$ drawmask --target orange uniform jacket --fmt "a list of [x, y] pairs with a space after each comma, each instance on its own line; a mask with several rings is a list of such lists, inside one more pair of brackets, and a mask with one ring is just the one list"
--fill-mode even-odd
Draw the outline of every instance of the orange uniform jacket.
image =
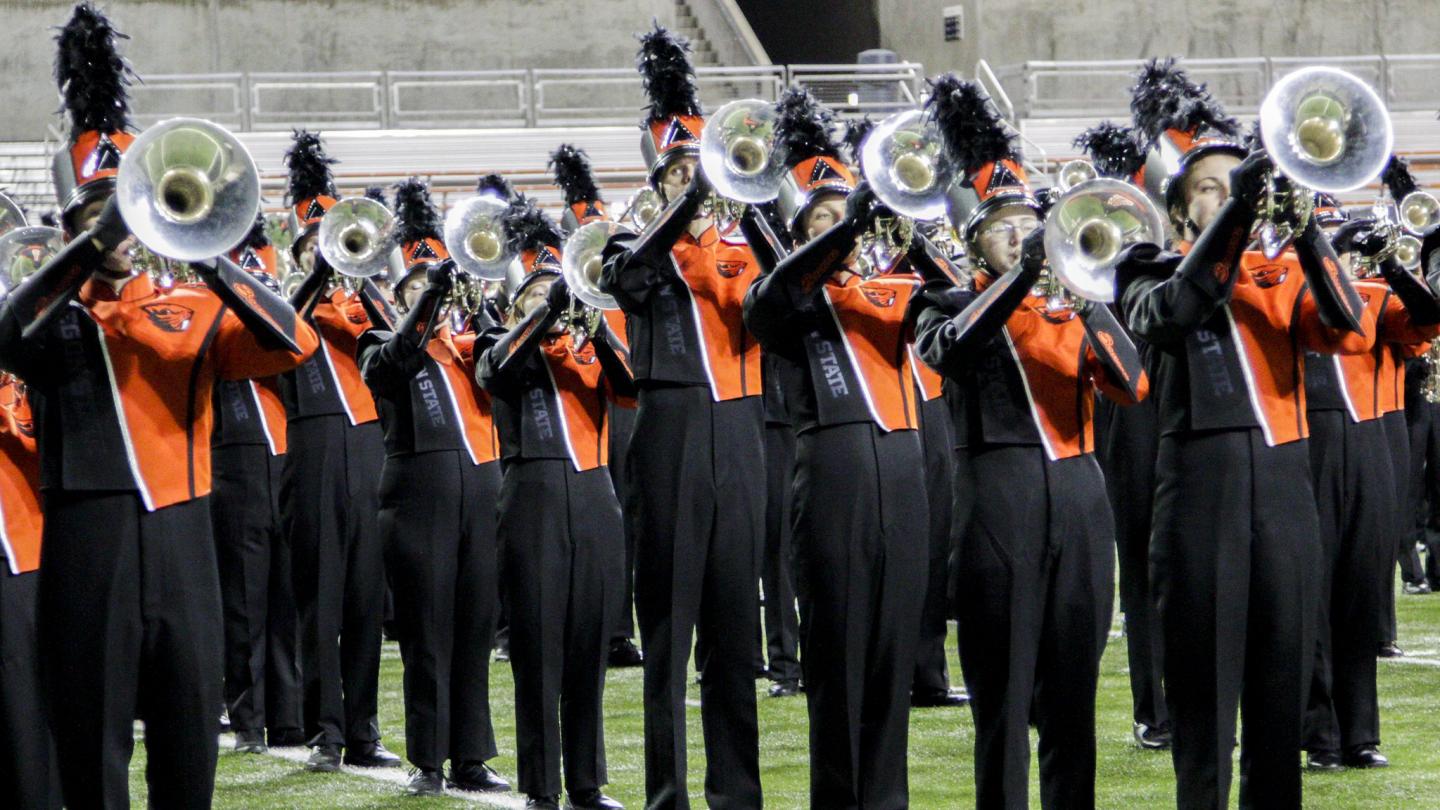
[[11, 575], [38, 570], [40, 559], [43, 518], [39, 499], [40, 473], [31, 409], [22, 385], [12, 380], [0, 387], [0, 541]]
[[307, 325], [297, 324], [296, 337], [303, 355], [264, 346], [208, 288], [178, 288], [166, 295], [159, 294], [147, 275], [129, 281], [117, 296], [110, 284], [89, 279], [51, 327], [33, 340], [24, 340], [8, 321], [0, 338], [0, 360], [29, 384], [34, 395], [42, 487], [69, 491], [136, 490], [149, 511], [209, 494], [213, 387], [216, 380], [264, 377], [290, 371], [317, 347], [317, 336]]

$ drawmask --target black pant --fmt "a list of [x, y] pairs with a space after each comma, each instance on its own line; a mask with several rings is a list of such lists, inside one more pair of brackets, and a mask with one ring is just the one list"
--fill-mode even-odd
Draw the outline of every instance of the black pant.
[[1149, 546], [1152, 527], [1156, 456], [1159, 438], [1158, 415], [1154, 399], [1131, 406], [1120, 406], [1098, 396], [1095, 413], [1096, 455], [1103, 470], [1115, 525], [1119, 572], [1120, 606], [1124, 616], [1134, 722], [1162, 730], [1170, 726], [1163, 690], [1163, 636], [1159, 629], [1149, 581]]
[[1426, 547], [1425, 575], [1433, 590], [1440, 590], [1440, 403], [1426, 402], [1421, 395], [1408, 395], [1405, 412], [1410, 432], [1410, 466], [1406, 479], [1408, 502], [1404, 511], [1404, 525], [1411, 545], [1422, 544]]
[[[1395, 598], [1394, 568], [1398, 562], [1403, 582], [1415, 585], [1425, 580], [1425, 569], [1410, 533], [1401, 530], [1398, 521], [1392, 521], [1387, 539], [1389, 547], [1384, 588], [1384, 602], [1380, 613], [1382, 641], [1395, 641], [1398, 637]], [[1409, 426], [1402, 411], [1395, 411], [1381, 417], [1390, 451], [1389, 458], [1392, 465], [1392, 482], [1402, 481], [1408, 474], [1410, 449]], [[1396, 487], [1394, 499], [1397, 510], [1401, 502], [1399, 484], [1392, 484]]]
[[922, 452], [917, 431], [884, 432], [869, 422], [819, 428], [798, 436], [794, 485], [797, 558], [812, 591], [811, 620], [806, 628], [804, 667], [810, 723], [811, 808], [903, 808], [908, 806], [907, 751], [909, 696], [925, 592], [915, 584], [925, 581], [929, 552]]
[[297, 620], [292, 587], [290, 548], [281, 529], [279, 497], [283, 457], [272, 456], [265, 445], [227, 445], [213, 449], [211, 513], [215, 533], [224, 617], [225, 659], [225, 698], [232, 728], [238, 732], [288, 732], [299, 734], [302, 730], [302, 694], [297, 648]]
[[362, 745], [378, 740], [377, 697], [384, 592], [383, 553], [376, 526], [379, 478], [384, 458], [382, 435], [378, 421], [351, 427], [345, 415], [323, 415], [289, 422], [288, 451], [282, 477], [281, 501], [285, 530], [292, 546], [292, 570], [300, 630], [300, 657], [304, 688], [304, 725], [311, 745]]
[[48, 810], [62, 806], [58, 769], [49, 725], [43, 705], [36, 627], [40, 575], [37, 571], [14, 575], [0, 569], [0, 739], [5, 741], [0, 748], [0, 806], [22, 810]]
[[1313, 660], [1319, 555], [1318, 524], [1306, 441], [1268, 447], [1258, 429], [1186, 435], [1162, 436], [1159, 447], [1154, 531], [1151, 548], [1151, 581], [1165, 639], [1164, 674], [1172, 731], [1179, 808], [1218, 810], [1227, 807], [1238, 709], [1245, 715], [1241, 737], [1241, 808], [1285, 809], [1301, 807], [1300, 751], [1305, 690]]
[[642, 388], [629, 459], [628, 485], [632, 488], [637, 536], [636, 607], [645, 653], [644, 691], [647, 806], [653, 810], [688, 809], [685, 706], [690, 640], [697, 631], [702, 652], [698, 659], [706, 756], [705, 794], [711, 810], [737, 810], [761, 807], [754, 673], [755, 630], [759, 625], [755, 556], [763, 536], [765, 492], [761, 402], [759, 396], [714, 403], [707, 386]]
[[608, 467], [615, 495], [621, 507], [622, 512], [625, 558], [622, 575], [623, 583], [623, 606], [615, 613], [612, 640], [617, 641], [634, 638], [634, 607], [635, 532], [629, 514], [634, 509], [629, 504], [631, 496], [625, 482], [627, 458], [637, 410], [611, 403], [608, 408], [610, 446]]
[[1385, 580], [1393, 580], [1390, 550], [1398, 522], [1391, 465], [1392, 454], [1381, 419], [1354, 423], [1343, 410], [1311, 411], [1309, 445], [1319, 518], [1322, 561], [1319, 583], [1315, 657], [1306, 712], [1304, 745], [1307, 750], [1337, 752], [1380, 742], [1376, 651], [1381, 641], [1378, 618], [1384, 608]]
[[769, 671], [776, 681], [798, 680], [802, 675], [798, 656], [799, 620], [796, 610], [796, 592], [793, 568], [793, 487], [796, 439], [793, 426], [782, 424], [766, 425], [764, 433], [766, 479], [765, 537], [761, 577], [764, 593], [764, 625]]
[[921, 441], [924, 459], [924, 492], [927, 504], [928, 572], [923, 611], [920, 620], [915, 666], [910, 690], [917, 695], [932, 695], [948, 693], [950, 685], [945, 650], [945, 640], [947, 635], [949, 560], [952, 544], [954, 470], [952, 453], [954, 434], [947, 404], [941, 397], [920, 403]]
[[563, 785], [572, 796], [601, 787], [607, 782], [602, 703], [610, 628], [623, 595], [620, 576], [624, 555], [620, 509], [605, 467], [576, 472], [567, 459], [514, 460], [508, 464], [501, 493], [499, 530], [504, 541], [511, 611], [511, 662], [515, 683], [518, 788], [527, 795], [550, 796], [561, 794], [563, 766]]
[[1049, 462], [1040, 446], [970, 448], [973, 474], [985, 491], [975, 502], [961, 564], [960, 653], [976, 729], [975, 764], [978, 808], [1025, 808], [1028, 802], [1031, 719], [1038, 728], [1041, 796], [1044, 808], [1094, 808], [1095, 755], [1095, 703], [1100, 661], [1110, 626], [1114, 576], [1112, 519], [1099, 467], [1092, 454]]
[[496, 503], [499, 491], [499, 463], [474, 464], [467, 454], [452, 450], [386, 458], [380, 482], [378, 523], [389, 579], [394, 591], [396, 628], [404, 669], [404, 693], [407, 759], [420, 769], [439, 770], [447, 759], [453, 764], [485, 762], [497, 754], [489, 707], [489, 662], [497, 599]]
[[128, 767], [134, 745], [133, 722], [137, 716], [145, 722], [146, 768], [150, 805], [157, 807], [209, 808], [213, 796], [222, 688], [221, 602], [208, 499], [200, 498], [148, 512], [135, 492], [65, 493], [51, 490], [45, 496], [44, 560], [41, 570], [38, 619], [43, 684], [56, 744], [66, 806], [74, 808], [129, 807]]

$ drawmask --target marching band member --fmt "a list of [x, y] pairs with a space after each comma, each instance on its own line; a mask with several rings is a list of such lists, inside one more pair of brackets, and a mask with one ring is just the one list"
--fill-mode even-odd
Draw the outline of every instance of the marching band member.
[[387, 452], [380, 478], [378, 526], [395, 601], [396, 630], [403, 660], [407, 758], [416, 766], [407, 790], [412, 795], [443, 794], [442, 765], [450, 760], [449, 786], [466, 791], [505, 792], [511, 786], [485, 764], [497, 754], [489, 706], [489, 653], [498, 598], [495, 504], [500, 491], [499, 449], [488, 400], [474, 382], [473, 335], [452, 335], [446, 311], [455, 271], [440, 235], [440, 218], [423, 183], [413, 178], [396, 186], [397, 231], [407, 272], [396, 288], [396, 303], [406, 314], [393, 331], [376, 327], [360, 336], [357, 361], [377, 404]]
[[317, 347], [315, 335], [280, 299], [258, 285], [245, 285], [243, 297], [226, 258], [194, 263], [206, 287], [180, 287], [162, 296], [147, 274], [132, 274], [129, 250], [134, 243], [113, 196], [120, 159], [132, 143], [127, 100], [128, 66], [115, 50], [116, 31], [98, 10], [82, 2], [60, 32], [56, 74], [71, 122], [70, 142], [55, 156], [54, 173], [68, 245], [9, 296], [0, 312], [0, 367], [19, 375], [36, 394], [35, 420], [45, 518], [38, 616], [42, 673], [67, 807], [128, 807], [134, 718], [145, 721], [149, 801], [158, 806], [208, 807], [213, 796], [222, 672], [221, 603], [210, 517], [212, 390], [214, 380], [269, 376], [292, 369]]
[[[287, 448], [284, 404], [280, 400], [278, 377], [217, 381], [213, 392], [212, 481], [211, 517], [215, 528], [224, 620], [225, 658], [225, 700], [237, 751], [260, 754], [269, 745], [294, 746], [304, 745], [301, 681], [297, 652], [297, 618], [292, 587], [290, 547], [283, 534], [279, 503], [282, 471]], [[246, 240], [231, 252], [231, 260], [277, 294], [275, 249], [265, 234], [263, 215], [259, 215]]]
[[1398, 400], [1393, 370], [1398, 352], [1440, 335], [1440, 304], [1423, 283], [1407, 275], [1392, 258], [1379, 255], [1389, 244], [1372, 217], [1346, 222], [1333, 205], [1315, 209], [1322, 226], [1338, 225], [1332, 242], [1340, 258], [1353, 257], [1363, 277], [1353, 285], [1377, 324], [1374, 349], [1367, 353], [1341, 356], [1305, 355], [1305, 386], [1310, 458], [1320, 522], [1321, 568], [1315, 661], [1306, 713], [1304, 746], [1310, 768], [1383, 767], [1389, 762], [1378, 750], [1380, 728], [1375, 651], [1380, 647], [1387, 581], [1393, 583], [1393, 536], [1401, 533], [1392, 447], [1383, 409]]
[[1339, 271], [1337, 258], [1312, 222], [1274, 262], [1247, 248], [1271, 164], [1264, 152], [1250, 155], [1233, 138], [1239, 127], [1171, 61], [1155, 60], [1141, 72], [1131, 101], [1137, 127], [1152, 146], [1146, 183], [1163, 184], [1165, 207], [1182, 241], [1182, 254], [1167, 253], [1152, 244], [1131, 247], [1118, 267], [1118, 298], [1133, 333], [1154, 348], [1149, 361], [1158, 399], [1160, 438], [1151, 548], [1152, 588], [1164, 637], [1164, 670], [1180, 808], [1227, 807], [1237, 708], [1245, 712], [1241, 741], [1241, 807], [1298, 808], [1301, 802], [1299, 755], [1304, 693], [1313, 652], [1319, 529], [1305, 437], [1302, 348], [1327, 353], [1368, 351], [1374, 318]]
[[560, 235], [550, 218], [523, 198], [507, 213], [505, 226], [525, 273], [513, 291], [515, 325], [480, 358], [478, 379], [493, 397], [506, 465], [499, 503], [501, 540], [507, 557], [520, 788], [528, 796], [526, 807], [559, 810], [563, 766], [566, 807], [578, 810], [623, 810], [621, 805], [600, 792], [606, 781], [602, 702], [607, 656], [623, 586], [624, 541], [620, 509], [606, 465], [609, 449], [606, 398], [634, 396], [633, 381], [598, 312], [577, 332], [564, 321], [572, 300], [560, 273]]
[[907, 365], [911, 329], [905, 311], [920, 282], [908, 274], [860, 277], [851, 259], [860, 235], [869, 227], [874, 198], [868, 187], [858, 188], [829, 136], [829, 114], [804, 90], [786, 92], [775, 131], [788, 167], [780, 198], [782, 215], [800, 247], [753, 286], [745, 301], [746, 324], [765, 347], [801, 369], [792, 404], [797, 429], [794, 516], [796, 555], [812, 594], [803, 665], [810, 720], [811, 807], [905, 807], [908, 803], [907, 752], [909, 697], [924, 591], [914, 586], [925, 579], [928, 548], [915, 540], [925, 536], [924, 473], [914, 386]]
[[384, 456], [383, 437], [373, 399], [354, 360], [358, 338], [370, 325], [365, 306], [338, 284], [330, 291], [335, 274], [318, 250], [317, 231], [323, 214], [338, 201], [320, 136], [300, 129], [287, 155], [294, 259], [307, 275], [290, 299], [299, 313], [314, 323], [321, 339], [320, 350], [297, 370], [281, 377], [281, 391], [287, 412], [289, 449], [282, 475], [281, 506], [285, 532], [291, 544], [295, 596], [300, 620], [300, 657], [304, 688], [304, 724], [312, 754], [306, 768], [324, 773], [339, 770], [342, 754], [347, 765], [397, 768], [401, 761], [381, 744], [377, 717], [378, 675], [385, 586], [383, 551], [376, 527], [379, 482]]
[[[1156, 458], [1159, 440], [1157, 398], [1148, 398], [1132, 406], [1119, 407], [1106, 397], [1097, 397], [1095, 409], [1096, 456], [1103, 470], [1115, 522], [1121, 609], [1123, 613], [1133, 711], [1133, 736], [1139, 748], [1151, 750], [1169, 749], [1171, 737], [1163, 686], [1163, 638], [1158, 626], [1149, 585], [1149, 555]], [[1105, 122], [1081, 134], [1074, 143], [1089, 156], [1099, 176], [1124, 180], [1143, 188], [1145, 156], [1134, 129]], [[1149, 350], [1134, 337], [1142, 356]]]
[[969, 248], [977, 269], [974, 291], [953, 287], [948, 279], [928, 282], [917, 302], [917, 342], [922, 358], [956, 386], [952, 412], [957, 432], [964, 435], [974, 480], [987, 494], [975, 500], [960, 563], [960, 649], [976, 730], [977, 807], [1018, 808], [1028, 806], [1029, 720], [1038, 726], [1042, 802], [1046, 808], [1095, 806], [1095, 701], [1100, 659], [1108, 636], [1113, 585], [1113, 524], [1093, 443], [1093, 395], [1098, 390], [1122, 405], [1144, 398], [1148, 384], [1135, 349], [1103, 306], [1060, 304], [1034, 290], [1045, 260], [1038, 201], [1030, 190], [1012, 137], [980, 86], [948, 75], [934, 81], [931, 105], [951, 160], [964, 175], [951, 190], [950, 218]]
[[[617, 611], [608, 653], [608, 664], [611, 668], [640, 666], [644, 657], [634, 643], [634, 590], [635, 534], [629, 514], [634, 512], [633, 506], [627, 508], [631, 497], [626, 481], [627, 457], [636, 413], [633, 398], [610, 398], [606, 402], [609, 440], [608, 467], [613, 486], [624, 516], [625, 558], [623, 577], [624, 596], [621, 608]], [[554, 172], [556, 184], [562, 189], [566, 207], [562, 214], [561, 225], [567, 234], [591, 222], [608, 219], [608, 211], [592, 172], [587, 153], [569, 144], [563, 144], [550, 155], [550, 166]], [[601, 313], [608, 325], [608, 335], [615, 350], [623, 357], [629, 357], [624, 311], [608, 310]]]
[[615, 236], [607, 247], [601, 286], [625, 310], [639, 401], [628, 461], [636, 508], [636, 605], [645, 655], [646, 795], [651, 810], [689, 807], [685, 731], [687, 668], [691, 638], [696, 632], [706, 754], [705, 794], [711, 808], [752, 808], [761, 806], [754, 680], [758, 612], [754, 563], [763, 531], [764, 492], [759, 347], [743, 327], [741, 305], [745, 291], [759, 273], [749, 249], [719, 231], [713, 218], [702, 210], [710, 190], [698, 166], [698, 135], [703, 125], [687, 43], [659, 27], [643, 36], [639, 63], [651, 103], [642, 139], [652, 185], [668, 200], [668, 207], [641, 237]]
[[0, 551], [4, 557], [5, 570], [0, 572], [0, 657], [4, 662], [4, 678], [0, 682], [0, 738], [8, 741], [0, 759], [0, 800], [18, 810], [49, 810], [61, 808], [59, 776], [49, 724], [42, 702], [42, 689], [36, 623], [43, 517], [40, 502], [40, 469], [31, 407], [24, 383], [8, 374], [0, 385]]

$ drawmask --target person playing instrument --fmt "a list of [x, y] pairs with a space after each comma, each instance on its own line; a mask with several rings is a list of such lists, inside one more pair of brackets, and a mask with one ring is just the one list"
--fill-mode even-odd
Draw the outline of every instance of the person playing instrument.
[[114, 47], [118, 33], [98, 10], [82, 2], [58, 35], [57, 77], [71, 123], [69, 144], [56, 155], [53, 170], [67, 244], [0, 306], [0, 367], [23, 378], [36, 396], [35, 426], [44, 506], [44, 560], [39, 587], [38, 624], [43, 683], [66, 806], [127, 808], [134, 718], [144, 720], [150, 802], [163, 806], [208, 806], [213, 796], [222, 672], [221, 604], [210, 518], [212, 391], [214, 380], [265, 377], [292, 369], [317, 348], [316, 336], [283, 302], [221, 257], [193, 264], [206, 286], [180, 287], [162, 296], [147, 275], [134, 275], [127, 252], [134, 242], [113, 195], [123, 154], [132, 144], [126, 89], [130, 69]]
[[1353, 285], [1377, 323], [1374, 348], [1369, 353], [1338, 356], [1305, 354], [1305, 384], [1310, 457], [1320, 521], [1321, 561], [1317, 643], [1305, 719], [1304, 743], [1309, 768], [1384, 767], [1389, 761], [1379, 752], [1380, 730], [1375, 652], [1383, 641], [1386, 583], [1393, 583], [1393, 535], [1400, 533], [1398, 483], [1394, 477], [1394, 455], [1384, 412], [1401, 400], [1394, 370], [1406, 354], [1423, 353], [1427, 341], [1440, 334], [1440, 303], [1426, 285], [1403, 270], [1388, 253], [1389, 239], [1372, 217], [1348, 220], [1332, 202], [1314, 212], [1322, 227], [1333, 232], [1332, 243], [1342, 262], [1353, 257], [1360, 278]]
[[477, 374], [480, 384], [493, 395], [505, 469], [499, 504], [501, 541], [506, 558], [511, 627], [511, 663], [514, 674], [519, 786], [531, 808], [558, 810], [563, 776], [568, 808], [579, 810], [620, 810], [622, 806], [600, 792], [606, 781], [602, 702], [607, 656], [623, 593], [624, 539], [621, 514], [607, 467], [609, 445], [606, 400], [635, 395], [630, 373], [598, 311], [574, 323], [571, 296], [560, 274], [559, 233], [551, 219], [523, 197], [506, 215], [505, 228], [525, 273], [514, 290], [513, 326], [481, 355]]
[[284, 530], [291, 544], [295, 596], [300, 618], [300, 657], [304, 688], [304, 721], [308, 744], [314, 749], [306, 768], [320, 772], [338, 771], [343, 757], [346, 764], [371, 767], [399, 767], [400, 759], [381, 745], [377, 715], [378, 679], [385, 582], [383, 553], [375, 521], [379, 510], [376, 488], [384, 458], [383, 438], [374, 401], [361, 376], [355, 357], [359, 335], [372, 326], [369, 313], [388, 308], [368, 279], [354, 295], [334, 280], [334, 271], [318, 249], [317, 233], [322, 217], [338, 200], [320, 136], [299, 129], [287, 157], [293, 257], [307, 275], [290, 298], [298, 313], [315, 324], [321, 339], [320, 350], [300, 368], [281, 377], [281, 392], [288, 418], [288, 451], [282, 475], [281, 502]]
[[1117, 266], [1117, 297], [1132, 332], [1153, 347], [1149, 363], [1158, 402], [1160, 438], [1151, 548], [1152, 589], [1164, 638], [1166, 697], [1170, 711], [1179, 808], [1227, 807], [1237, 707], [1245, 714], [1240, 740], [1241, 807], [1298, 808], [1301, 803], [1300, 756], [1303, 697], [1313, 654], [1319, 528], [1308, 460], [1301, 351], [1365, 353], [1375, 332], [1373, 316], [1341, 273], [1333, 251], [1313, 220], [1298, 234], [1291, 249], [1271, 260], [1247, 248], [1272, 168], [1264, 151], [1251, 153], [1234, 138], [1238, 128], [1202, 86], [1194, 85], [1172, 60], [1154, 60], [1141, 71], [1131, 97], [1136, 126], [1147, 141], [1146, 183], [1156, 188], [1182, 241], [1176, 254], [1147, 243], [1130, 247]]
[[636, 491], [636, 608], [645, 655], [646, 795], [651, 810], [688, 808], [685, 695], [690, 644], [696, 634], [706, 758], [705, 794], [711, 808], [752, 808], [762, 806], [754, 684], [758, 607], [755, 559], [762, 536], [765, 497], [759, 347], [743, 326], [741, 306], [745, 291], [759, 273], [750, 250], [735, 235], [722, 234], [703, 209], [710, 187], [697, 167], [698, 136], [703, 124], [686, 43], [658, 26], [642, 39], [640, 65], [651, 103], [642, 138], [651, 184], [668, 200], [668, 207], [640, 236], [616, 235], [607, 246], [600, 288], [614, 297], [626, 315], [639, 402], [628, 462]]
[[[287, 450], [285, 413], [277, 376], [258, 380], [218, 380], [213, 390], [212, 481], [211, 517], [215, 530], [224, 620], [225, 660], [225, 701], [238, 752], [261, 753], [268, 745], [295, 746], [304, 745], [301, 681], [297, 651], [297, 617], [292, 586], [289, 544], [284, 541], [279, 504], [282, 471]], [[258, 214], [250, 233], [229, 255], [232, 261], [278, 295], [276, 250], [265, 233], [265, 218]]]
[[858, 188], [829, 134], [830, 115], [802, 90], [783, 97], [775, 132], [788, 168], [780, 198], [782, 215], [799, 248], [753, 285], [745, 300], [745, 322], [765, 348], [800, 368], [792, 405], [796, 424], [794, 527], [798, 561], [811, 592], [810, 618], [805, 628], [803, 667], [810, 722], [810, 804], [814, 807], [904, 807], [908, 804], [907, 753], [909, 698], [924, 591], [928, 551], [925, 537], [924, 462], [919, 439], [915, 389], [907, 364], [911, 330], [905, 311], [920, 281], [907, 273], [861, 277], [853, 264], [859, 238], [869, 226], [875, 201], [867, 186]]
[[1123, 405], [1144, 399], [1149, 386], [1133, 344], [1104, 307], [1058, 295], [1041, 284], [1046, 258], [1039, 210], [1012, 136], [982, 88], [949, 74], [933, 80], [930, 109], [958, 175], [948, 202], [950, 220], [966, 243], [975, 266], [974, 289], [959, 288], [942, 276], [933, 277], [916, 300], [916, 343], [922, 359], [946, 378], [957, 436], [964, 444], [974, 481], [986, 494], [975, 499], [959, 564], [960, 653], [976, 729], [975, 767], [978, 808], [1022, 808], [1028, 805], [1029, 723], [1039, 729], [1040, 791], [1045, 808], [1095, 806], [1095, 702], [1100, 660], [1110, 630], [1114, 528], [1093, 440], [1093, 403], [1096, 390]]

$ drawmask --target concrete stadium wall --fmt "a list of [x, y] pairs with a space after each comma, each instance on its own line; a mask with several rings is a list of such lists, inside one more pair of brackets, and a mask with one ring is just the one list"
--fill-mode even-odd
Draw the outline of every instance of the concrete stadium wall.
[[[1126, 59], [1162, 55], [1201, 57], [1284, 56], [1324, 56], [1374, 54], [1434, 53], [1440, 43], [1440, 3], [1435, 0], [1048, 0], [875, 0], [883, 47], [895, 50], [902, 58], [922, 62], [932, 74], [947, 70], [972, 71], [979, 57], [997, 66], [1033, 60]], [[944, 42], [942, 8], [956, 5], [964, 7], [965, 37], [959, 42]]]
[[[667, 23], [675, 12], [672, 0], [228, 0], [97, 0], [131, 39], [123, 48], [139, 74], [258, 71], [469, 70], [547, 67], [632, 66], [636, 44], [632, 34], [647, 27], [653, 16]], [[66, 20], [72, 0], [0, 0], [0, 111], [0, 140], [41, 139], [47, 124], [55, 123], [56, 92], [51, 74], [54, 55], [53, 28]]]

